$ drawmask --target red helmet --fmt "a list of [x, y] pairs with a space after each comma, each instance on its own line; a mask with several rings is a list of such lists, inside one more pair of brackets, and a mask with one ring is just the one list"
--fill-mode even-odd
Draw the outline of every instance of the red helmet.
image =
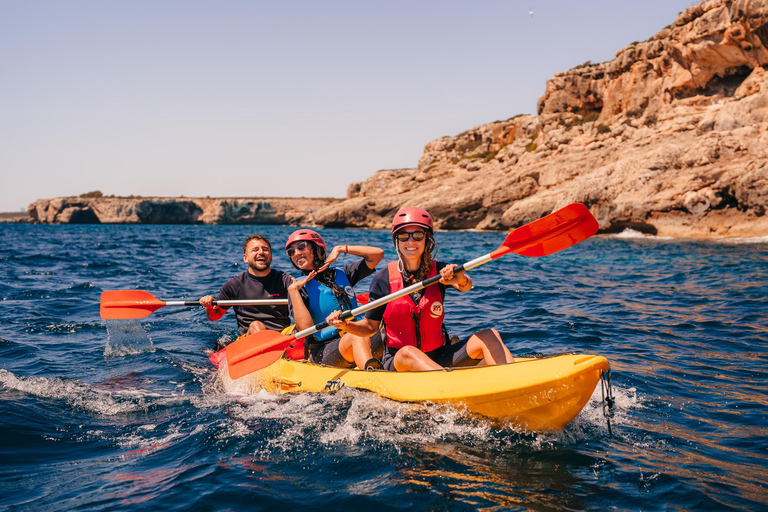
[[410, 225], [417, 225], [433, 231], [433, 223], [430, 215], [426, 210], [416, 207], [403, 207], [395, 215], [392, 222], [392, 228], [391, 233], [394, 234], [403, 227]]
[[307, 229], [301, 229], [292, 233], [286, 241], [285, 249], [287, 250], [290, 245], [299, 241], [309, 241], [314, 243], [322, 249], [324, 255], [326, 251], [326, 246], [323, 238], [315, 231]]

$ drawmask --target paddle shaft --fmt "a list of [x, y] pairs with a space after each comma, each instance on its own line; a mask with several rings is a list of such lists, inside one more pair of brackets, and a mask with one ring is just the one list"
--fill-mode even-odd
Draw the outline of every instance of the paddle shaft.
[[[135, 307], [139, 308], [147, 306], [161, 307], [166, 306], [200, 306], [200, 301], [159, 301], [156, 303], [143, 302], [134, 300], [114, 300], [105, 305], [110, 308], [126, 308]], [[249, 305], [288, 305], [288, 299], [262, 299], [260, 300], [229, 300], [213, 301], [211, 305], [226, 306], [224, 307]]]
[[[224, 307], [247, 305], [288, 305], [288, 299], [262, 299], [260, 300], [213, 300], [211, 305], [226, 306]], [[201, 302], [197, 301], [165, 301], [165, 306], [199, 306]]]
[[[414, 284], [399, 291], [395, 292], [352, 310], [344, 312], [339, 317], [340, 320], [346, 320], [354, 317], [388, 303], [397, 299], [415, 292], [427, 287], [440, 281], [442, 275], [437, 275]], [[489, 254], [457, 266], [454, 270], [454, 275], [476, 267], [493, 259], [491, 254]], [[292, 335], [296, 339], [300, 339], [326, 328], [330, 325], [325, 321]]]
[[[584, 223], [584, 218], [578, 217], [565, 221], [559, 221], [554, 228], [548, 229], [537, 235], [524, 234], [519, 241], [515, 237], [517, 230], [509, 234], [504, 244], [493, 252], [459, 265], [453, 270], [455, 274], [470, 270], [506, 254], [534, 246], [544, 240], [560, 237], [567, 234], [573, 229]], [[359, 307], [353, 310], [344, 312], [340, 315], [339, 320], [345, 320], [374, 309], [406, 295], [410, 294], [438, 282], [442, 278], [439, 274], [432, 277]], [[325, 321], [295, 334], [294, 338], [299, 339], [320, 331], [330, 325]], [[597, 231], [597, 223], [589, 214], [587, 218], [594, 222], [594, 230], [588, 236]], [[572, 239], [569, 245], [580, 242], [581, 240]], [[548, 217], [546, 217], [532, 223], [540, 222]]]

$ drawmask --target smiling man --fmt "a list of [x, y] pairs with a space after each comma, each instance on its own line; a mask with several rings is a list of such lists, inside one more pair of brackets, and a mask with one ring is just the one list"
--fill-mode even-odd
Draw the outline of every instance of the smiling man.
[[[288, 286], [294, 281], [291, 276], [283, 272], [271, 269], [272, 255], [271, 245], [267, 237], [259, 234], [253, 234], [247, 237], [243, 245], [243, 260], [248, 266], [248, 270], [224, 283], [216, 300], [241, 300], [284, 299], [288, 297]], [[291, 324], [287, 305], [264, 306], [247, 305], [234, 307], [240, 335], [251, 334], [266, 329], [279, 331]], [[228, 308], [213, 305], [214, 298], [211, 294], [200, 298], [200, 304], [204, 306], [208, 318], [213, 322], [223, 317]]]

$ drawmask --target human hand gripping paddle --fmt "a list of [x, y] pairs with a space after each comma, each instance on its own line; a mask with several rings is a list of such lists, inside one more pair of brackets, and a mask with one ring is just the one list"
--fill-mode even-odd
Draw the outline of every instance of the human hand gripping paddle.
[[[586, 207], [579, 203], [573, 203], [540, 219], [518, 228], [509, 233], [501, 246], [492, 252], [458, 266], [454, 271], [455, 274], [471, 269], [512, 252], [523, 256], [536, 257], [550, 255], [583, 241], [597, 232], [598, 223]], [[231, 379], [236, 379], [270, 365], [282, 356], [284, 350], [292, 341], [308, 336], [329, 326], [326, 321], [287, 337], [276, 331], [262, 331], [239, 339], [226, 347], [227, 362]], [[344, 321], [438, 282], [442, 276], [437, 275], [342, 314], [339, 319]]]
[[[102, 319], [138, 319], [148, 316], [160, 308], [166, 306], [200, 306], [200, 301], [164, 301], [157, 299], [148, 292], [137, 290], [107, 290], [102, 293], [101, 297], [100, 314]], [[213, 301], [212, 305], [224, 306], [259, 305], [287, 305], [287, 299], [261, 299], [257, 300], [229, 300]]]

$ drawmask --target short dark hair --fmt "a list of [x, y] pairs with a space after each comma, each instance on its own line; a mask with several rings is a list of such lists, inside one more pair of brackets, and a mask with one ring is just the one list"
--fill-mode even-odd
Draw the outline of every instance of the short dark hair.
[[272, 252], [271, 244], [269, 240], [266, 236], [259, 234], [250, 234], [245, 240], [243, 244], [243, 253], [245, 254], [247, 250], [247, 246], [251, 240], [256, 240], [263, 241], [269, 248]]

